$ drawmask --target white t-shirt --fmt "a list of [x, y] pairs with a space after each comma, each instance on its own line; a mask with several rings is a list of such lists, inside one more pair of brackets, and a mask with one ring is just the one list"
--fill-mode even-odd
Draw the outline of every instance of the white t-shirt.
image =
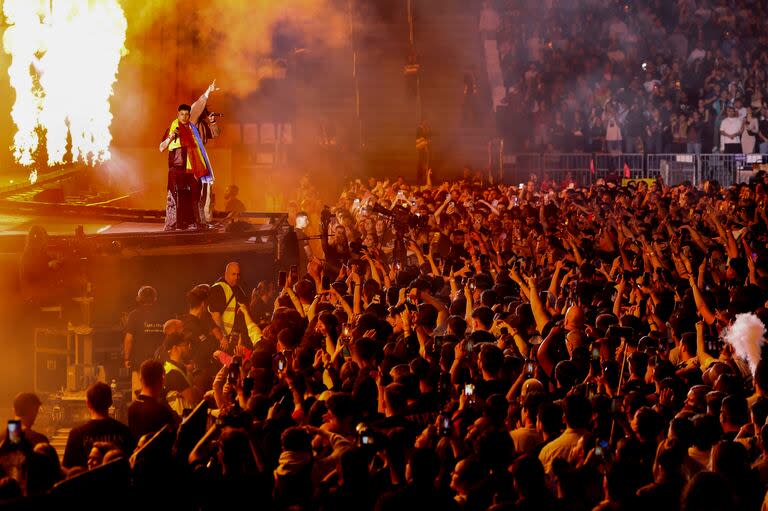
[[551, 465], [553, 460], [558, 457], [564, 458], [569, 462], [573, 460], [573, 449], [581, 438], [588, 435], [587, 431], [568, 428], [560, 436], [543, 447], [539, 455], [539, 459], [544, 467], [546, 473], [549, 474], [551, 471]]
[[606, 133], [605, 137], [607, 141], [618, 141], [622, 140], [621, 128], [618, 123], [613, 119], [611, 119], [606, 122]]
[[530, 452], [539, 444], [544, 440], [535, 428], [520, 427], [510, 432], [516, 452], [521, 453], [526, 453]]
[[726, 144], [735, 143], [740, 143], [740, 136], [742, 124], [742, 120], [737, 117], [728, 117], [723, 119], [720, 126], [720, 130], [729, 133], [739, 132], [734, 137], [730, 137], [724, 134], [721, 134], [720, 141], [720, 150], [724, 152]]

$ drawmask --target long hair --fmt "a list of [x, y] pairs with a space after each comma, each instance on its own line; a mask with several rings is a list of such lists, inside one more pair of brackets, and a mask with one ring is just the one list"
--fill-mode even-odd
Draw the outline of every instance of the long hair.
[[202, 143], [205, 145], [208, 139], [212, 138], [211, 128], [210, 127], [207, 119], [211, 112], [210, 112], [206, 106], [200, 115], [196, 124], [202, 140]]

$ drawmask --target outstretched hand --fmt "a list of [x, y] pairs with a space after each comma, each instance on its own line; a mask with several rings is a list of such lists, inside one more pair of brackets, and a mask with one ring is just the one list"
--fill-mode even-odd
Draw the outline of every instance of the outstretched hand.
[[221, 89], [216, 86], [216, 80], [214, 79], [210, 85], [208, 87], [206, 91], [207, 94], [211, 94], [212, 93], [220, 90]]

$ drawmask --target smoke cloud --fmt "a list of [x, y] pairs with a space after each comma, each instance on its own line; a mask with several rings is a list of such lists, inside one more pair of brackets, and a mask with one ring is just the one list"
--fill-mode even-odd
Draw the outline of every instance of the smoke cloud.
[[290, 33], [302, 46], [318, 49], [339, 47], [347, 39], [346, 13], [333, 6], [329, 0], [284, 0], [277, 2], [273, 0], [190, 0], [182, 3], [163, 0], [129, 0], [125, 6], [129, 22], [129, 48], [135, 58], [155, 59], [161, 55], [166, 58], [165, 65], [174, 66], [167, 59], [174, 56], [167, 51], [175, 44], [187, 82], [208, 81], [215, 78], [226, 87], [226, 93], [242, 98], [257, 90], [262, 79], [271, 76], [273, 69], [266, 57], [272, 52], [277, 29]]
[[761, 357], [761, 348], [765, 340], [766, 329], [762, 321], [755, 315], [751, 313], [745, 313], [743, 314], [738, 314], [733, 324], [722, 334], [723, 340], [733, 346], [736, 355], [748, 361], [752, 374], [754, 372]]

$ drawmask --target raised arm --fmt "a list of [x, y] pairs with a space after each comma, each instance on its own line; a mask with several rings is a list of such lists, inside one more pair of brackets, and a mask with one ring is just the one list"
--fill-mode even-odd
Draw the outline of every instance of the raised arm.
[[622, 300], [626, 287], [626, 282], [622, 276], [616, 287], [616, 295], [614, 299], [613, 309], [612, 312], [617, 318], [621, 317]]
[[545, 374], [549, 376], [552, 376], [557, 361], [551, 355], [551, 351], [552, 347], [560, 337], [562, 331], [562, 327], [555, 327], [550, 330], [548, 335], [538, 347], [533, 347], [536, 351], [538, 362]]
[[558, 296], [558, 281], [560, 272], [563, 266], [562, 260], [557, 260], [555, 263], [555, 267], [551, 279], [548, 291], [554, 296]]
[[529, 299], [536, 324], [537, 330], [541, 333], [550, 319], [549, 314], [540, 299], [536, 285], [536, 277], [528, 277]]
[[363, 259], [365, 261], [368, 263], [370, 270], [371, 278], [379, 284], [382, 285], [382, 279], [378, 270], [377, 266], [374, 261], [372, 256], [368, 252], [364, 252]]
[[711, 214], [710, 217], [711, 221], [714, 225], [719, 235], [721, 245], [724, 247], [729, 258], [735, 258], [739, 256], [738, 246], [732, 233], [723, 225], [715, 214]]
[[715, 319], [715, 315], [708, 307], [693, 275], [689, 275], [689, 283], [691, 287], [697, 309], [703, 320], [708, 324], [714, 323]]
[[686, 229], [689, 234], [691, 239], [703, 253], [707, 252], [708, 248], [703, 239], [696, 229], [692, 226], [687, 224], [681, 225], [681, 229]]
[[699, 367], [701, 367], [702, 371], [709, 367], [716, 359], [710, 354], [706, 350], [704, 339], [704, 321], [698, 321], [696, 324], [697, 346], [697, 358], [699, 362]]
[[261, 340], [262, 336], [262, 332], [258, 325], [254, 322], [246, 305], [242, 303], [239, 303], [239, 311], [243, 314], [247, 329], [248, 335], [251, 340], [252, 344], [255, 345]]
[[353, 309], [349, 305], [332, 285], [329, 291], [330, 291], [331, 295], [336, 299], [338, 305], [340, 305], [345, 311], [348, 317], [353, 319], [354, 315]]
[[474, 311], [473, 302], [473, 294], [468, 285], [464, 284], [464, 293], [466, 302], [465, 315], [465, 319], [468, 325], [472, 325], [472, 315]]
[[[451, 200], [451, 196], [448, 192], [444, 201], [433, 214], [437, 222], [438, 221], [439, 222], [440, 217], [443, 211], [449, 204]], [[450, 214], [453, 211], [449, 211]]]
[[206, 105], [210, 94], [220, 89], [216, 85], [216, 80], [213, 80], [204, 93], [192, 104], [190, 114], [190, 123], [196, 124]]
[[437, 323], [437, 327], [440, 328], [444, 326], [447, 321], [449, 314], [448, 309], [443, 302], [433, 297], [430, 293], [426, 291], [421, 291], [421, 298], [424, 302], [432, 305], [436, 308], [438, 312]]
[[353, 291], [353, 316], [357, 316], [362, 313], [361, 295], [362, 287], [361, 279], [359, 275], [354, 271], [352, 275]]

